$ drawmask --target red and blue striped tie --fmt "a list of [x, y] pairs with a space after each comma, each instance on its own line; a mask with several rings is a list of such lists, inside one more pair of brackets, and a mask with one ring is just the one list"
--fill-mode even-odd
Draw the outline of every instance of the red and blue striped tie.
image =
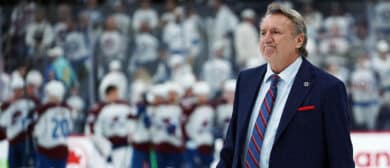
[[249, 143], [248, 148], [248, 150], [246, 154], [246, 159], [245, 164], [247, 168], [259, 168], [260, 166], [259, 160], [262, 147], [263, 140], [264, 138], [264, 134], [266, 130], [267, 124], [271, 114], [275, 100], [276, 100], [277, 90], [277, 82], [278, 84], [280, 78], [278, 75], [274, 74], [270, 77], [271, 82], [271, 86], [267, 92], [265, 97], [261, 105], [260, 110], [253, 129]]

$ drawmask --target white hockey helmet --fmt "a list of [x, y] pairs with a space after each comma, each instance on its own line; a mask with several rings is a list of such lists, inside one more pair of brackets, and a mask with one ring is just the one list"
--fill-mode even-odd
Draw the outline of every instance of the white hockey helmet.
[[59, 81], [53, 80], [49, 82], [48, 82], [45, 87], [45, 93], [47, 97], [51, 97], [49, 96], [55, 97], [60, 101], [62, 101], [64, 97], [65, 93], [65, 88], [63, 84]]
[[20, 77], [14, 76], [16, 77], [13, 77], [11, 81], [11, 85], [10, 85], [13, 90], [17, 89], [21, 89], [24, 88], [25, 84], [24, 80]]
[[193, 85], [192, 90], [193, 88], [193, 94], [198, 96], [201, 95], [209, 95], [211, 91], [211, 89], [208, 83], [203, 81], [199, 81], [201, 82], [197, 82]]
[[43, 79], [43, 78], [40, 72], [36, 70], [30, 70], [27, 75], [26, 78], [26, 82], [27, 84], [31, 84], [37, 87], [40, 87], [42, 85]]

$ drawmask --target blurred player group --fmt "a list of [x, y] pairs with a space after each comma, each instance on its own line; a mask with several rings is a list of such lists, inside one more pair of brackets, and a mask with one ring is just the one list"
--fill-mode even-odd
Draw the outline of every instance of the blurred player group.
[[[235, 80], [228, 80], [224, 82], [221, 90], [216, 99], [211, 99], [211, 88], [205, 81], [187, 80], [184, 85], [172, 81], [158, 84], [137, 92], [139, 99], [135, 102], [129, 103], [121, 94], [122, 88], [118, 83], [108, 84], [101, 83], [103, 92], [102, 101], [92, 106], [86, 118], [85, 127], [85, 134], [93, 143], [102, 156], [106, 159], [108, 164], [114, 167], [152, 167], [152, 164], [158, 167], [209, 167], [214, 159], [214, 144], [217, 138], [222, 138], [226, 132], [233, 108], [233, 102], [235, 87]], [[65, 100], [66, 88], [62, 81], [52, 80], [46, 83], [43, 90], [43, 97], [39, 97], [39, 90], [42, 83], [42, 76], [32, 69], [27, 75], [25, 79], [20, 76], [14, 76], [11, 81], [12, 93], [8, 100], [1, 105], [0, 126], [0, 138], [8, 140], [10, 145], [8, 156], [9, 167], [21, 167], [25, 166], [42, 167], [65, 167], [68, 155], [67, 139], [73, 130], [80, 104], [72, 101], [72, 96]]]

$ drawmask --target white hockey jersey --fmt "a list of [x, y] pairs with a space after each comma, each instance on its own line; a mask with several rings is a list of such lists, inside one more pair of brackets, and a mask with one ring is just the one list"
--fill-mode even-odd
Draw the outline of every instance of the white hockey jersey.
[[[183, 145], [183, 133], [181, 128], [182, 124], [183, 116], [182, 110], [179, 106], [175, 105], [159, 105], [161, 106], [157, 106], [155, 110], [153, 111], [151, 128], [150, 129], [152, 137], [152, 140], [153, 144], [157, 145], [162, 144], [168, 144], [177, 147], [182, 147]], [[171, 132], [167, 130], [171, 128]]]
[[171, 22], [170, 22], [164, 27], [163, 32], [163, 42], [168, 46], [169, 52], [171, 55], [175, 54], [179, 54], [185, 56], [187, 56], [188, 52], [187, 51], [189, 46], [188, 45], [186, 42], [186, 36], [185, 32], [184, 27], [181, 23]]
[[55, 157], [56, 158], [66, 158], [68, 149], [67, 148], [67, 142], [68, 136], [72, 129], [73, 128], [71, 116], [71, 111], [69, 107], [64, 104], [49, 103], [37, 109], [37, 114], [38, 118], [34, 127], [33, 135], [37, 141], [37, 151], [46, 155]]
[[76, 32], [71, 32], [68, 34], [67, 34], [65, 38], [64, 49], [66, 57], [69, 58], [70, 61], [78, 61], [87, 58], [89, 54], [88, 51], [85, 37], [82, 33], [78, 32], [74, 31]]
[[188, 116], [188, 119], [185, 127], [186, 131], [187, 134], [189, 138], [195, 145], [197, 147], [204, 145], [212, 146], [212, 145], [214, 141], [213, 131], [214, 125], [214, 119], [215, 115], [214, 110], [211, 106], [207, 105], [203, 105], [196, 107], [192, 113]]
[[354, 102], [356, 103], [361, 102], [366, 103], [364, 102], [369, 102], [378, 101], [378, 93], [379, 89], [373, 71], [365, 69], [358, 69], [352, 73], [351, 79], [352, 91], [352, 97]]
[[216, 117], [217, 125], [223, 130], [223, 134], [222, 134], [225, 138], [229, 124], [232, 115], [233, 109], [233, 104], [221, 104], [217, 106], [216, 111]]
[[94, 130], [94, 134], [98, 136], [102, 136], [109, 139], [111, 143], [115, 145], [126, 144], [128, 140], [127, 139], [129, 135], [131, 137], [135, 130], [135, 123], [134, 119], [136, 115], [136, 109], [123, 102], [118, 102], [116, 103], [110, 103], [105, 105], [98, 113], [96, 117], [96, 121], [93, 126]]
[[[132, 140], [133, 143], [146, 143], [150, 141], [151, 140], [150, 127], [151, 126], [145, 125], [145, 123], [144, 118], [138, 118], [137, 122], [136, 123], [136, 130], [133, 135], [131, 140]], [[146, 107], [146, 109], [145, 113], [143, 117], [149, 117], [149, 120], [152, 114], [151, 114], [154, 109], [154, 107], [150, 106], [148, 107]]]
[[7, 137], [10, 141], [11, 144], [17, 143], [23, 141], [29, 134], [33, 121], [32, 113], [36, 106], [36, 105], [37, 104], [29, 99], [22, 98], [24, 99], [18, 99], [12, 102], [3, 104], [2, 107], [0, 115], [0, 127], [6, 128], [5, 129]]
[[157, 38], [150, 33], [140, 33], [136, 35], [135, 42], [135, 50], [132, 60], [136, 63], [145, 63], [157, 60], [158, 56], [158, 48], [159, 42]]

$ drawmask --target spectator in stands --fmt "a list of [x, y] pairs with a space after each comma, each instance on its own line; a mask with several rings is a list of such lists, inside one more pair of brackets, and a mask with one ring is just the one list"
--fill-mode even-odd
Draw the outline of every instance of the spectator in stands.
[[350, 43], [350, 47], [348, 53], [348, 58], [352, 61], [356, 60], [356, 56], [368, 51], [371, 54], [375, 53], [375, 43], [376, 45], [375, 37], [374, 35], [369, 33], [369, 26], [366, 20], [362, 20], [356, 22], [353, 27], [353, 33], [351, 33]]
[[[2, 38], [4, 43], [2, 49], [3, 56], [4, 60], [3, 60], [6, 64], [5, 68], [8, 70], [15, 68], [19, 61], [20, 60], [26, 59], [28, 51], [25, 41], [26, 41], [26, 33], [29, 26], [35, 22], [37, 8], [37, 4], [34, 2], [21, 1], [13, 10], [11, 16], [11, 21], [9, 29], [7, 33], [2, 33]], [[7, 25], [5, 8], [2, 8], [3, 21], [2, 24], [3, 26]], [[4, 32], [4, 28], [3, 31]]]
[[384, 93], [382, 97], [383, 102], [379, 110], [379, 114], [377, 118], [376, 129], [379, 130], [389, 130], [390, 128], [390, 93]]
[[43, 67], [45, 62], [45, 57], [47, 50], [51, 45], [54, 39], [54, 34], [52, 26], [48, 22], [45, 17], [46, 13], [43, 9], [41, 9], [37, 11], [36, 18], [35, 22], [34, 22], [29, 25], [28, 25], [26, 34], [25, 39], [28, 49], [28, 54], [33, 61], [33, 65], [38, 68]]
[[138, 32], [140, 29], [142, 23], [144, 22], [148, 22], [149, 26], [153, 32], [158, 25], [158, 16], [156, 11], [151, 7], [150, 0], [141, 0], [140, 3], [140, 8], [139, 8], [134, 12], [133, 17], [133, 28], [135, 32]]
[[184, 9], [181, 7], [177, 7], [174, 11], [174, 20], [172, 21], [167, 23], [167, 24], [164, 28], [162, 33], [162, 42], [167, 46], [169, 55], [181, 55], [186, 58], [184, 59], [188, 61], [189, 52], [188, 54], [189, 46], [187, 42], [186, 44], [186, 39], [185, 37], [189, 34], [185, 34], [185, 31], [183, 25], [183, 20], [185, 16]]
[[77, 30], [77, 23], [72, 20], [71, 20], [67, 22], [67, 25], [68, 29], [66, 34], [65, 34], [63, 46], [64, 52], [64, 54], [66, 57], [70, 62], [76, 73], [79, 78], [80, 81], [84, 81], [87, 77], [85, 73], [86, 73], [86, 62], [90, 55], [90, 51], [88, 50], [86, 42], [87, 40], [83, 33]]
[[168, 54], [165, 48], [164, 47], [160, 47], [159, 52], [159, 57], [157, 62], [156, 71], [152, 76], [154, 84], [155, 83], [162, 83], [166, 81], [171, 79], [171, 68], [168, 62]]
[[176, 8], [177, 7], [176, 0], [168, 0], [166, 1], [165, 2], [165, 10], [161, 16], [160, 22], [159, 25], [160, 29], [165, 27], [165, 25], [169, 22], [174, 20], [174, 11]]
[[56, 22], [53, 27], [53, 28], [55, 35], [54, 40], [55, 38], [55, 44], [61, 46], [63, 46], [63, 44], [65, 40], [66, 35], [68, 32], [69, 26], [69, 22], [72, 22], [72, 9], [69, 5], [65, 4], [60, 4], [57, 8], [56, 18]]
[[55, 79], [61, 81], [64, 85], [67, 91], [73, 84], [74, 84], [78, 83], [78, 79], [76, 75], [74, 70], [69, 62], [64, 56], [64, 52], [62, 48], [57, 46], [55, 47], [50, 49], [47, 54], [52, 61], [52, 63], [47, 66], [45, 77], [46, 81], [52, 80]]
[[355, 122], [359, 129], [367, 129], [371, 130], [375, 128], [377, 116], [378, 116], [379, 104], [379, 86], [375, 77], [372, 67], [371, 63], [367, 55], [363, 55], [358, 58], [355, 69], [352, 73], [351, 78], [351, 82], [352, 102], [353, 104], [352, 109]]
[[381, 95], [384, 95], [390, 93], [390, 52], [389, 54], [390, 49], [388, 43], [384, 40], [379, 40], [381, 41], [377, 42], [377, 48], [376, 46], [377, 51], [371, 58], [373, 66], [372, 66], [376, 74], [379, 78], [379, 82], [381, 93]]
[[232, 45], [231, 47], [232, 41], [232, 34], [237, 25], [238, 25], [239, 21], [237, 17], [229, 7], [225, 4], [224, 5], [224, 0], [212, 0], [212, 6], [214, 9], [216, 13], [216, 15], [214, 19], [214, 23], [215, 24], [209, 25], [208, 29], [211, 31], [209, 35], [210, 43], [208, 44], [212, 44], [210, 48], [218, 41], [222, 41], [223, 43], [223, 56], [227, 58], [231, 58], [232, 54]]
[[153, 35], [152, 31], [148, 22], [143, 22], [141, 25], [139, 32], [135, 34], [135, 41], [134, 52], [132, 57], [130, 61], [130, 73], [136, 72], [135, 71], [135, 69], [139, 68], [143, 68], [147, 70], [147, 71], [151, 76], [156, 70], [157, 60], [159, 55], [158, 51], [159, 45], [159, 40]]
[[128, 36], [131, 31], [131, 20], [129, 15], [127, 12], [127, 6], [121, 1], [116, 1], [114, 4], [113, 9], [114, 7], [114, 12], [113, 16], [117, 24], [118, 30], [119, 30], [121, 34]]
[[86, 4], [85, 9], [82, 9], [82, 13], [88, 17], [88, 24], [93, 30], [97, 30], [101, 29], [101, 25], [103, 21], [103, 15], [101, 11], [103, 9], [100, 9], [98, 5], [98, 1], [96, 0], [88, 0], [84, 1]]
[[[102, 51], [101, 55], [99, 57], [98, 64], [102, 66], [105, 63], [111, 62], [113, 60], [118, 60], [123, 63], [128, 61], [127, 55], [127, 39], [118, 30], [117, 24], [113, 16], [109, 16], [106, 20], [105, 29], [102, 33], [100, 39], [99, 43], [101, 51]], [[103, 71], [103, 72], [107, 72], [108, 69], [105, 67], [101, 67]]]
[[258, 38], [259, 36], [255, 26], [256, 18], [255, 12], [251, 9], [246, 9], [242, 11], [241, 15], [242, 21], [237, 27], [235, 30], [234, 35], [234, 46], [236, 50], [236, 58], [235, 62], [236, 66], [238, 66], [239, 69], [243, 69], [247, 65], [247, 61], [251, 60], [251, 58], [256, 57], [260, 57], [260, 52], [258, 45]]
[[335, 56], [337, 57], [344, 62], [351, 61], [346, 58], [346, 55], [349, 48], [350, 44], [346, 37], [341, 35], [341, 33], [339, 27], [335, 26], [334, 26], [330, 28], [329, 32], [327, 32], [327, 36], [319, 43], [319, 51], [321, 55], [325, 57], [325, 60], [330, 55]]
[[180, 85], [184, 85], [182, 84], [186, 81], [182, 80], [188, 76], [194, 76], [191, 65], [188, 62], [183, 56], [179, 55], [171, 55], [173, 56], [169, 59], [169, 63], [171, 72], [171, 80], [179, 84]]
[[307, 30], [308, 36], [314, 38], [317, 36], [317, 32], [322, 25], [323, 23], [323, 18], [322, 13], [315, 9], [314, 8], [312, 3], [310, 2], [306, 2], [303, 7], [302, 16], [303, 16], [307, 26]]
[[26, 32], [27, 27], [35, 21], [37, 9], [38, 7], [36, 3], [34, 2], [21, 1], [15, 7], [12, 12], [11, 17], [11, 26], [9, 30], [10, 34], [14, 34], [20, 36], [25, 34]]
[[210, 94], [212, 98], [218, 93], [219, 93], [221, 87], [224, 81], [228, 79], [232, 76], [232, 66], [230, 62], [225, 59], [224, 60], [223, 51], [224, 47], [222, 43], [216, 43], [214, 47], [214, 58], [211, 58], [204, 63], [202, 75], [202, 79], [207, 82], [210, 86], [211, 88], [211, 92]]
[[374, 10], [374, 14], [372, 20], [372, 24], [374, 28], [376, 33], [376, 37], [381, 38], [381, 37], [387, 39], [390, 37], [390, 0], [381, 0], [375, 5]]
[[345, 12], [342, 6], [339, 2], [332, 2], [331, 5], [330, 14], [329, 16], [325, 18], [324, 23], [323, 23], [326, 30], [329, 32], [334, 31], [331, 29], [338, 29], [340, 36], [345, 37], [349, 37], [350, 33], [349, 29], [352, 25], [353, 19], [346, 11]]
[[193, 6], [187, 5], [184, 12], [185, 12], [185, 18], [182, 25], [183, 27], [185, 43], [188, 47], [187, 52], [188, 56], [188, 60], [195, 70], [200, 69], [199, 65], [202, 61], [200, 60], [201, 58], [200, 54], [203, 48], [204, 43], [201, 34], [204, 30], [203, 31], [204, 28], [202, 24], [202, 21], [199, 15], [196, 10]]

